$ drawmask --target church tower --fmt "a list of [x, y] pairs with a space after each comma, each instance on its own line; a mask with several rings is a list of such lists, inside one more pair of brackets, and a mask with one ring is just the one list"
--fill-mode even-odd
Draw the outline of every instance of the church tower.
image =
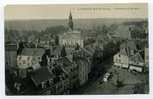
[[71, 31], [72, 29], [73, 31], [73, 20], [71, 12], [70, 12], [69, 16], [68, 25]]

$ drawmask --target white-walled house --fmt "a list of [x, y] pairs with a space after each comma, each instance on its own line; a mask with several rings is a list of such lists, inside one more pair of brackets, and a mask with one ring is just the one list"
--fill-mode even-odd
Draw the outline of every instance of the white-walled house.
[[142, 72], [145, 64], [144, 65], [144, 60], [141, 55], [140, 52], [141, 51], [138, 51], [134, 42], [132, 41], [126, 41], [128, 42], [124, 42], [120, 47], [120, 51], [115, 55], [114, 56], [113, 60], [114, 64], [114, 66], [117, 66], [122, 68], [126, 68], [130, 70], [134, 70], [138, 72]]
[[114, 56], [113, 61], [115, 66], [123, 67], [124, 68], [128, 68], [129, 66], [129, 58], [128, 54], [125, 49], [122, 49], [120, 52], [115, 55]]
[[17, 66], [22, 69], [29, 68], [27, 67], [32, 67], [33, 65], [38, 64], [41, 60], [42, 56], [45, 52], [45, 50], [41, 48], [24, 48], [21, 54], [17, 56]]
[[21, 54], [17, 56], [17, 66], [19, 71], [19, 75], [21, 78], [25, 78], [27, 75], [28, 68], [32, 68], [34, 70], [39, 69], [41, 67], [39, 63], [41, 62], [42, 55], [45, 53], [45, 50], [41, 48], [24, 48], [21, 53]]
[[129, 64], [129, 70], [134, 70], [138, 72], [142, 72], [145, 65], [144, 66], [144, 61], [139, 52], [134, 55], [130, 57]]
[[69, 31], [65, 33], [64, 34], [59, 36], [59, 41], [60, 45], [64, 46], [62, 45], [69, 47], [75, 47], [77, 44], [81, 47], [85, 46], [84, 45], [84, 41], [82, 35], [83, 34], [79, 31], [75, 30], [71, 31], [73, 30]]
[[133, 45], [132, 49], [130, 45], [131, 42], [132, 41], [126, 41], [128, 42], [124, 42], [124, 43], [120, 45], [120, 51], [115, 55], [114, 56], [114, 57], [113, 61], [115, 66], [117, 66], [125, 68], [129, 68], [129, 59], [130, 53], [131, 55], [134, 51], [136, 49], [134, 44], [131, 44], [132, 45]]

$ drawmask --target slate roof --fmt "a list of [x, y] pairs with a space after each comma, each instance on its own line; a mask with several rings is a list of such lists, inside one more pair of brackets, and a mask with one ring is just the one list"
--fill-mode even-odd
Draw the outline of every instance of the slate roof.
[[121, 56], [122, 55], [129, 56], [129, 54], [126, 48], [122, 49], [120, 51]]
[[65, 33], [62, 35], [59, 36], [63, 39], [83, 39], [83, 37], [81, 31], [73, 30], [74, 31], [69, 31]]
[[125, 38], [129, 38], [129, 27], [128, 26], [120, 25], [119, 26], [114, 32], [114, 34], [117, 34], [121, 37]]
[[52, 69], [53, 74], [55, 74], [57, 76], [62, 75], [64, 72], [60, 66], [57, 66]]
[[78, 59], [76, 60], [76, 64], [79, 66], [85, 66], [85, 64], [88, 65], [88, 63], [89, 63], [87, 59], [83, 58], [82, 59]]
[[56, 61], [60, 64], [63, 64], [59, 66], [61, 67], [60, 68], [67, 74], [69, 74], [69, 73], [72, 67], [73, 68], [74, 68], [74, 64], [66, 57], [62, 58], [61, 58]]
[[136, 54], [130, 57], [130, 60], [136, 62], [144, 62], [143, 58], [141, 57], [140, 53], [136, 53]]
[[40, 68], [36, 70], [32, 73], [31, 78], [36, 86], [37, 86], [42, 82], [46, 81], [54, 77], [54, 75], [47, 69], [49, 68], [43, 67], [41, 68]]
[[93, 54], [94, 53], [90, 51], [92, 50], [88, 50], [84, 48], [81, 48], [81, 52], [82, 51], [88, 56], [92, 56]]
[[133, 50], [137, 50], [137, 49], [136, 45], [134, 41], [127, 41], [127, 47]]
[[41, 56], [45, 53], [45, 49], [41, 48], [24, 48], [21, 54], [21, 55], [26, 56]]
[[131, 52], [130, 54], [130, 50], [137, 51], [137, 49], [136, 45], [134, 41], [128, 41], [124, 42], [124, 43], [120, 45], [120, 53], [124, 55], [130, 56]]
[[94, 42], [94, 44], [85, 46], [85, 48], [92, 56], [94, 54], [96, 45]]
[[72, 65], [72, 62], [66, 57], [64, 57], [57, 60], [58, 63], [62, 63], [64, 66], [68, 66]]
[[61, 51], [62, 48], [59, 46], [55, 47], [53, 50], [52, 48], [51, 54], [54, 55], [60, 55]]
[[15, 44], [6, 44], [5, 46], [5, 50], [8, 51], [17, 51], [17, 45]]

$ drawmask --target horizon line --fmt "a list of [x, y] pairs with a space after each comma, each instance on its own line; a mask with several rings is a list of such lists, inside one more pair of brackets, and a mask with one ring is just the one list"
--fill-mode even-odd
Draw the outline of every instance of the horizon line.
[[[31, 18], [29, 19], [4, 19], [4, 21], [14, 21], [27, 20], [69, 20], [66, 18]], [[140, 18], [111, 18], [107, 17], [109, 18], [73, 18], [73, 20], [82, 19], [148, 19], [148, 17]]]

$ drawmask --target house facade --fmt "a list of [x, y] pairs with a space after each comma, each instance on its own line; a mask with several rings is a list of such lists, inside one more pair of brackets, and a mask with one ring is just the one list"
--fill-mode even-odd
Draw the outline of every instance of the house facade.
[[21, 54], [17, 56], [17, 66], [22, 69], [25, 69], [29, 67], [36, 66], [38, 66], [35, 64], [39, 64], [41, 61], [41, 59], [43, 55], [45, 52], [45, 50], [41, 48], [24, 48]]
[[15, 44], [6, 44], [5, 47], [5, 61], [6, 69], [10, 67], [13, 67], [17, 65], [17, 59], [16, 61], [17, 55], [17, 45]]
[[113, 61], [115, 66], [123, 67], [124, 68], [128, 68], [129, 66], [129, 57], [127, 52], [123, 49], [122, 48], [121, 52], [120, 52], [115, 55], [114, 56]]
[[19, 73], [19, 75], [21, 78], [25, 78], [27, 77], [28, 69], [31, 68], [34, 70], [36, 70], [40, 68], [41, 67], [40, 64], [42, 57], [45, 52], [45, 50], [41, 48], [24, 48], [21, 53], [21, 54], [17, 56], [17, 65]]
[[75, 47], [77, 44], [81, 47], [85, 46], [83, 45], [84, 43], [84, 41], [81, 35], [81, 32], [79, 31], [73, 31], [75, 30], [71, 31], [72, 30], [68, 31], [69, 32], [65, 33], [59, 37], [60, 41], [59, 40], [60, 45], [63, 45], [69, 47]]
[[90, 59], [91, 53], [84, 49], [80, 48], [79, 50], [75, 50], [73, 53], [73, 59], [76, 64], [77, 64], [78, 68], [78, 72], [79, 84], [82, 85], [87, 82], [88, 78], [88, 74], [89, 74], [91, 68], [91, 64]]
[[41, 67], [43, 68], [40, 68], [32, 72], [31, 77], [32, 80], [35, 86], [41, 88], [41, 89], [45, 89], [52, 86], [54, 77], [55, 77], [49, 70], [49, 69], [45, 67]]
[[114, 56], [113, 60], [114, 64], [114, 66], [117, 66], [122, 68], [126, 68], [130, 70], [133, 70], [138, 72], [142, 72], [144, 67], [144, 58], [143, 60], [141, 53], [140, 55], [141, 51], [142, 50], [137, 50], [136, 43], [135, 45], [134, 41], [127, 41], [123, 43], [120, 47], [120, 51], [115, 55]]
[[136, 53], [136, 54], [130, 57], [129, 64], [129, 70], [134, 70], [138, 72], [142, 72], [144, 68], [144, 61], [140, 54], [141, 53]]
[[75, 61], [77, 62], [76, 63], [78, 66], [78, 70], [79, 82], [80, 86], [81, 85], [85, 84], [88, 80], [88, 74], [89, 72], [88, 67], [89, 65], [88, 60], [84, 59], [79, 59]]
[[66, 57], [62, 57], [64, 58], [60, 58], [56, 61], [59, 66], [60, 64], [60, 66], [64, 72], [68, 75], [69, 83], [69, 89], [71, 90], [78, 87], [79, 86], [78, 71], [78, 67], [74, 62], [70, 60]]

